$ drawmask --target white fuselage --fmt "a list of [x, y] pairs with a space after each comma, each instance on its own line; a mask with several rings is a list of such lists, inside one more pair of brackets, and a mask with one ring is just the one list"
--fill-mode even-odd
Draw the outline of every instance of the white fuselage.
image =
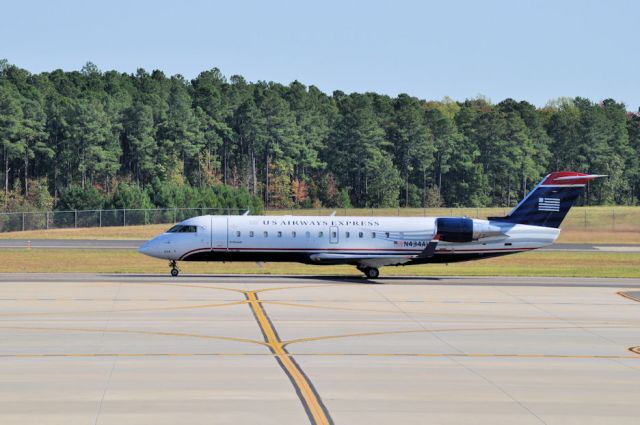
[[485, 229], [468, 242], [439, 242], [433, 256], [429, 258], [419, 258], [436, 231], [436, 217], [358, 217], [312, 216], [199, 216], [180, 222], [181, 230], [189, 230], [162, 234], [146, 243], [140, 249], [141, 253], [162, 259], [192, 261], [296, 261], [314, 264], [351, 264], [366, 267], [432, 262], [452, 262], [525, 251], [551, 245], [560, 233], [560, 229], [473, 219], [474, 229]]

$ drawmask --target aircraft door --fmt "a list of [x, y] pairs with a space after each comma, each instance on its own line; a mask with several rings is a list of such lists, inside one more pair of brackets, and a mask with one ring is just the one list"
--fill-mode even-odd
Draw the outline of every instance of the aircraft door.
[[330, 227], [330, 243], [335, 244], [337, 244], [339, 240], [339, 230], [337, 226], [334, 226]]
[[228, 244], [228, 216], [211, 216], [211, 250], [227, 250]]

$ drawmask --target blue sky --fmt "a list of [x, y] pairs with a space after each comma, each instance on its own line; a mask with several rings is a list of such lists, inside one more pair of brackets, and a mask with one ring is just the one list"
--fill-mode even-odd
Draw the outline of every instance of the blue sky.
[[394, 96], [402, 92], [426, 99], [440, 99], [447, 95], [459, 101], [482, 94], [496, 102], [509, 97], [543, 106], [549, 99], [565, 96], [584, 96], [596, 101], [609, 97], [625, 102], [629, 110], [637, 111], [640, 106], [640, 0], [474, 1], [348, 1], [172, 1], [28, 1], [0, 0], [0, 57], [33, 72], [58, 69], [77, 70], [90, 60], [103, 70], [114, 69], [130, 73], [141, 67], [194, 78], [200, 71], [217, 66], [226, 76], [239, 74], [252, 81], [265, 80], [286, 83], [297, 80], [329, 92], [338, 89], [348, 92], [376, 91]]

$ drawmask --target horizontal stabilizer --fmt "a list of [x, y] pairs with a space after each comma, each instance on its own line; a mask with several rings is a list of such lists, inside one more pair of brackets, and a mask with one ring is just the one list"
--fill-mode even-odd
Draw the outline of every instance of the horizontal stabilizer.
[[591, 174], [589, 175], [573, 175], [558, 177], [554, 179], [557, 181], [580, 180], [589, 180], [602, 177], [607, 177], [607, 175], [601, 175]]

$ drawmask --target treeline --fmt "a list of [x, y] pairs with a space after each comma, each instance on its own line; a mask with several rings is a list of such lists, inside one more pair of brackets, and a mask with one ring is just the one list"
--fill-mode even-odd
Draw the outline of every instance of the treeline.
[[21, 181], [16, 181], [15, 188], [0, 195], [0, 211], [12, 212], [49, 211], [55, 209], [63, 211], [109, 209], [198, 208], [210, 208], [239, 212], [248, 209], [253, 213], [258, 214], [263, 212], [263, 206], [260, 199], [253, 196], [244, 188], [237, 189], [223, 185], [196, 187], [186, 184], [178, 184], [174, 182], [161, 182], [157, 179], [144, 189], [139, 185], [120, 181], [112, 192], [102, 191], [91, 185], [82, 186], [71, 185], [63, 189], [57, 201], [50, 193], [47, 178], [29, 180], [28, 191], [22, 191]]
[[0, 206], [5, 209], [54, 207], [60, 209], [111, 207], [221, 207], [261, 209], [267, 207], [511, 206], [548, 171], [567, 169], [610, 176], [590, 186], [584, 204], [637, 204], [640, 200], [640, 114], [628, 113], [624, 104], [608, 99], [598, 103], [582, 98], [556, 100], [542, 108], [508, 99], [494, 105], [482, 97], [462, 102], [421, 100], [404, 94], [394, 98], [373, 93], [347, 94], [336, 90], [331, 96], [295, 81], [288, 86], [265, 82], [249, 83], [240, 76], [225, 77], [216, 69], [204, 72], [189, 82], [179, 75], [168, 77], [157, 69], [150, 74], [141, 68], [133, 75], [112, 71], [102, 72], [89, 62], [80, 72], [57, 71], [34, 74], [1, 60], [0, 65], [0, 139], [4, 190], [0, 195]]

